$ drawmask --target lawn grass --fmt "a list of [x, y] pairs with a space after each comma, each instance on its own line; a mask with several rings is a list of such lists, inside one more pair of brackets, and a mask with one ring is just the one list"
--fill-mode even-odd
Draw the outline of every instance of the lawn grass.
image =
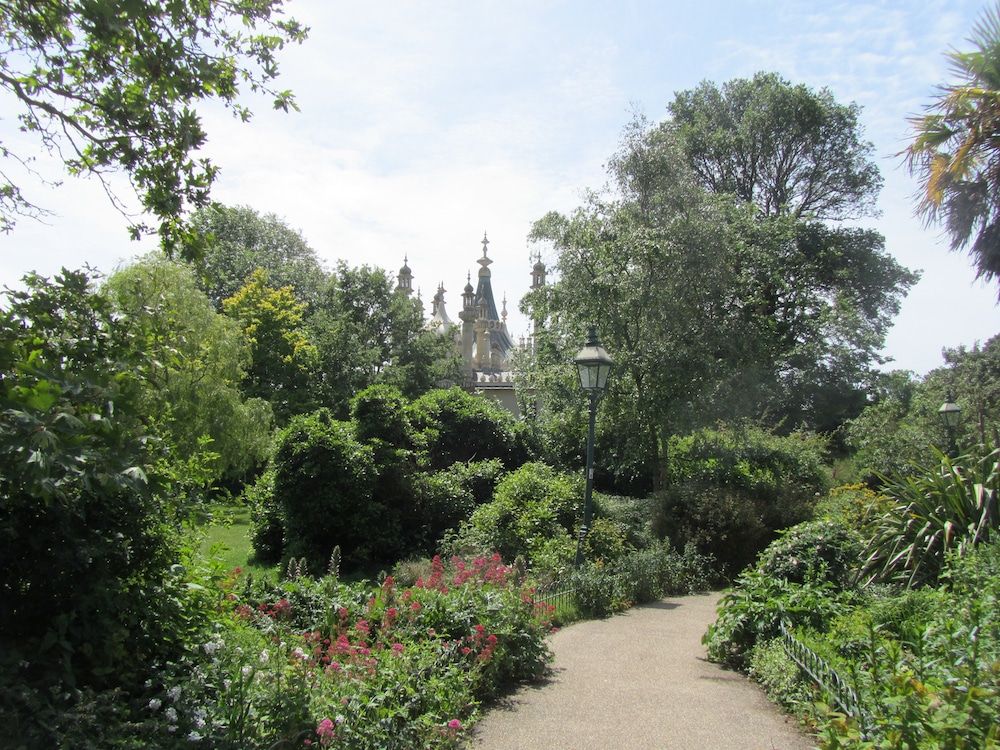
[[250, 524], [249, 511], [244, 505], [219, 505], [213, 507], [210, 513], [206, 514], [204, 523], [198, 529], [204, 536], [200, 545], [200, 552], [207, 557], [211, 556], [220, 562], [226, 569], [241, 568], [246, 572], [253, 572], [255, 576], [263, 575], [267, 576], [276, 575], [278, 566], [261, 564], [255, 559], [250, 539]]

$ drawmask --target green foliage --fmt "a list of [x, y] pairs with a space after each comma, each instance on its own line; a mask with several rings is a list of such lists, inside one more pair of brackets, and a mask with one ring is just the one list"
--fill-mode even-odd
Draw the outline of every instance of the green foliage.
[[235, 750], [309, 746], [348, 750], [403, 750], [425, 748], [457, 750], [467, 742], [466, 724], [476, 719], [478, 705], [517, 682], [539, 676], [549, 657], [544, 638], [550, 627], [546, 611], [496, 557], [473, 560], [431, 561], [427, 578], [402, 589], [390, 576], [375, 587], [365, 582], [348, 585], [331, 576], [323, 578], [295, 577], [277, 584], [217, 575], [202, 581], [216, 608], [215, 622], [187, 652], [169, 662], [150, 665], [148, 680], [130, 690], [68, 691], [57, 696], [58, 707], [39, 705], [40, 694], [12, 680], [0, 681], [0, 721], [27, 747], [167, 748], [206, 747]]
[[391, 386], [383, 385], [373, 385], [357, 393], [351, 401], [351, 416], [356, 425], [357, 436], [360, 441], [368, 443], [377, 440], [396, 448], [408, 448], [412, 443], [412, 431], [407, 414], [408, 402], [399, 390]]
[[911, 586], [934, 582], [943, 568], [947, 554], [966, 555], [977, 545], [992, 540], [1000, 523], [1000, 449], [988, 449], [981, 455], [969, 454], [952, 460], [942, 454], [938, 465], [925, 467], [919, 474], [895, 478], [884, 487], [883, 493], [895, 501], [895, 507], [881, 518], [867, 547], [862, 576], [868, 582], [896, 582]]
[[[619, 151], [609, 161], [609, 189], [593, 194], [570, 215], [550, 213], [534, 223], [532, 239], [551, 244], [556, 254], [560, 280], [528, 296], [528, 314], [546, 324], [535, 353], [520, 363], [522, 388], [531, 390], [542, 403], [540, 431], [551, 461], [564, 464], [582, 435], [579, 395], [572, 392], [570, 373], [557, 366], [570, 360], [589, 321], [600, 320], [602, 341], [617, 361], [616, 374], [603, 401], [598, 443], [611, 468], [608, 486], [618, 492], [642, 492], [659, 484], [671, 434], [683, 434], [725, 419], [752, 419], [785, 431], [797, 426], [828, 433], [864, 408], [864, 386], [874, 379], [880, 348], [903, 295], [917, 278], [885, 252], [883, 238], [873, 231], [820, 223], [816, 217], [839, 219], [866, 213], [881, 182], [858, 130], [856, 106], [839, 106], [826, 91], [817, 93], [764, 73], [750, 81], [732, 81], [720, 90], [708, 82], [694, 92], [682, 92], [670, 107], [675, 118], [656, 125], [638, 119], [627, 127]], [[784, 165], [779, 174], [753, 173], [750, 163], [765, 169], [777, 161]], [[824, 190], [822, 196], [810, 191], [799, 179]]]
[[250, 510], [250, 539], [255, 556], [261, 563], [277, 563], [284, 553], [284, 526], [282, 518], [281, 508], [275, 497], [275, 473], [273, 467], [268, 467], [253, 484], [246, 486], [242, 495], [242, 501]]
[[780, 638], [757, 642], [750, 651], [747, 670], [750, 677], [762, 686], [770, 699], [788, 709], [795, 709], [812, 701], [814, 697], [814, 690], [806, 679], [804, 679], [799, 668], [786, 653]]
[[340, 545], [346, 567], [360, 566], [379, 558], [388, 539], [397, 533], [383, 506], [372, 497], [377, 475], [371, 448], [358, 443], [351, 425], [332, 420], [327, 412], [321, 410], [311, 414], [294, 417], [277, 437], [274, 458], [274, 501], [282, 519], [286, 557], [307, 559], [310, 570], [323, 570], [334, 546]]
[[8, 291], [0, 318], [0, 590], [4, 603], [0, 611], [0, 667], [19, 669], [16, 680], [28, 684], [96, 685], [129, 682], [150, 658], [170, 652], [185, 631], [180, 608], [180, 584], [167, 570], [176, 559], [175, 541], [170, 526], [174, 511], [147, 482], [150, 444], [133, 412], [144, 367], [127, 321], [119, 319], [106, 296], [91, 291], [87, 273], [64, 271], [51, 281], [32, 274], [25, 278], [26, 291]]
[[[240, 4], [150, 0], [114, 4], [61, 0], [40, 5], [32, 2], [6, 3], [0, 11], [0, 24], [4, 30], [0, 56], [0, 85], [12, 97], [23, 130], [37, 138], [45, 149], [63, 159], [70, 174], [100, 177], [119, 168], [127, 172], [141, 199], [143, 209], [154, 216], [159, 226], [130, 225], [133, 236], [156, 230], [168, 252], [182, 247], [186, 255], [197, 250], [183, 217], [188, 207], [205, 205], [218, 169], [199, 152], [207, 136], [193, 107], [203, 100], [217, 100], [246, 122], [252, 113], [237, 101], [241, 86], [272, 97], [274, 108], [286, 110], [295, 106], [291, 93], [272, 88], [278, 72], [276, 53], [288, 43], [304, 41], [307, 28], [281, 14], [281, 2], [266, 0]], [[17, 186], [4, 179], [0, 191], [0, 229], [10, 229], [17, 213], [37, 214], [42, 211], [27, 200]], [[31, 160], [29, 154], [18, 154], [8, 142], [3, 156], [25, 164]]]
[[829, 520], [807, 521], [787, 529], [759, 555], [756, 567], [760, 572], [796, 583], [805, 583], [806, 579], [829, 581], [843, 588], [854, 578], [863, 542], [858, 534], [840, 522]]
[[192, 262], [203, 289], [217, 309], [222, 310], [222, 301], [232, 296], [247, 283], [256, 269], [264, 269], [271, 283], [280, 288], [290, 285], [296, 298], [312, 305], [316, 303], [326, 282], [326, 274], [318, 257], [300, 233], [274, 214], [262, 215], [248, 206], [232, 207], [215, 204], [196, 211], [191, 218], [192, 227], [202, 238], [203, 250]]
[[935, 452], [950, 447], [950, 436], [937, 412], [944, 401], [953, 398], [963, 411], [961, 421], [954, 433], [955, 442], [961, 451], [996, 440], [993, 426], [1000, 415], [1000, 336], [995, 336], [981, 345], [977, 342], [971, 348], [959, 347], [943, 351], [945, 365], [930, 372], [920, 380], [913, 380], [908, 373], [893, 373], [874, 395], [875, 399], [858, 417], [847, 424], [847, 443], [856, 450], [855, 462], [869, 482], [880, 477], [909, 472], [934, 460]]
[[793, 626], [807, 626], [821, 630], [854, 599], [855, 594], [842, 591], [829, 582], [808, 578], [801, 584], [774, 577], [756, 569], [750, 569], [742, 573], [721, 600], [716, 621], [705, 634], [703, 641], [707, 646], [709, 658], [737, 669], [746, 669], [751, 649], [758, 643], [766, 642], [778, 636], [782, 620]]
[[468, 393], [456, 387], [431, 391], [413, 401], [410, 407], [410, 419], [416, 431], [416, 442], [427, 464], [434, 469], [443, 469], [457, 462], [497, 459], [510, 469], [519, 466], [528, 458], [527, 431], [510, 413], [491, 401]]
[[678, 549], [693, 542], [701, 552], [712, 555], [728, 571], [735, 572], [747, 565], [770, 540], [776, 531], [810, 517], [816, 494], [824, 490], [825, 478], [822, 468], [824, 444], [818, 437], [796, 434], [786, 437], [776, 436], [754, 426], [700, 431], [683, 438], [673, 438], [670, 442], [667, 486], [658, 496], [659, 504], [655, 524], [660, 534], [668, 536]]
[[548, 570], [558, 573], [567, 567], [575, 551], [572, 532], [581, 516], [582, 492], [578, 481], [540, 463], [528, 463], [505, 476], [497, 486], [493, 501], [477, 507], [467, 522], [462, 524], [456, 536], [450, 543], [455, 551], [467, 549], [478, 551], [496, 550], [506, 559], [525, 558], [533, 567], [543, 563]]
[[318, 349], [309, 339], [303, 323], [306, 305], [297, 300], [291, 287], [287, 286], [277, 289], [270, 287], [267, 272], [257, 268], [243, 286], [232, 296], [223, 300], [222, 306], [225, 313], [240, 323], [250, 348], [250, 361], [247, 369], [244, 389], [248, 396], [269, 400], [280, 423], [286, 422], [292, 415], [305, 411], [315, 400], [309, 389], [309, 377], [318, 362]]
[[803, 85], [794, 85], [773, 73], [758, 72], [752, 79], [734, 79], [719, 86], [705, 80], [696, 89], [679, 92], [669, 106], [671, 120], [660, 127], [672, 127], [677, 131], [685, 155], [702, 185], [713, 192], [731, 194], [753, 205], [766, 217], [787, 213], [798, 217], [813, 216], [823, 220], [841, 220], [873, 213], [875, 199], [883, 183], [872, 157], [873, 145], [862, 140], [858, 104], [840, 105], [826, 89], [816, 92]]
[[832, 488], [828, 494], [817, 503], [814, 512], [815, 518], [838, 522], [857, 533], [862, 538], [867, 539], [871, 537], [875, 524], [895, 506], [892, 499], [885, 495], [876, 492], [862, 484], [850, 484]]
[[173, 462], [182, 467], [209, 446], [214, 457], [207, 467], [206, 481], [211, 484], [222, 479], [238, 479], [262, 464], [268, 447], [271, 417], [270, 406], [261, 399], [245, 400], [239, 390], [250, 358], [238, 324], [217, 312], [196, 285], [192, 272], [180, 264], [153, 255], [114, 274], [107, 282], [107, 291], [116, 309], [132, 328], [137, 357], [146, 357], [150, 365], [143, 369], [141, 397], [134, 407], [150, 430], [162, 438]]
[[594, 617], [604, 617], [635, 605], [657, 601], [665, 596], [689, 594], [706, 590], [710, 584], [712, 561], [701, 555], [691, 546], [679, 554], [666, 544], [656, 544], [647, 549], [631, 552], [606, 565], [601, 562], [590, 563], [574, 571], [559, 583], [573, 589], [576, 603], [582, 613]]

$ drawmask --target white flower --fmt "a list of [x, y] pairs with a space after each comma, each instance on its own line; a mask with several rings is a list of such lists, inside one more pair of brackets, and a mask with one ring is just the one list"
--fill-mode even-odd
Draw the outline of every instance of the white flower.
[[253, 670], [250, 665], [246, 665], [242, 667], [241, 673], [243, 677], [246, 678], [250, 676]]
[[168, 696], [172, 701], [176, 702], [180, 696], [182, 691], [181, 686], [174, 686], [167, 691]]
[[306, 657], [306, 655], [302, 649], [297, 647], [292, 652], [293, 656], [304, 660]]
[[196, 731], [191, 731], [187, 737], [188, 740], [194, 742], [200, 741], [202, 739], [202, 735]]
[[202, 708], [196, 708], [193, 713], [193, 723], [199, 730], [205, 726], [205, 710]]
[[211, 655], [213, 654], [224, 646], [224, 640], [217, 638], [214, 639], [205, 643], [204, 643], [202, 647], [206, 654]]
[[170, 723], [173, 724], [177, 722], [178, 716], [177, 711], [172, 707], [168, 707], [165, 712], [165, 716]]
[[149, 701], [148, 706], [150, 710], [155, 712], [160, 708], [162, 704], [161, 700], [157, 698], [154, 698]]
[[265, 648], [260, 654], [259, 659], [261, 664], [267, 664], [269, 661], [269, 653]]

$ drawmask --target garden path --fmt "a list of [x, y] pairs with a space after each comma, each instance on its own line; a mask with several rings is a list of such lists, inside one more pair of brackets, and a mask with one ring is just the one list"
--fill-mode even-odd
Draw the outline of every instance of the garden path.
[[552, 672], [546, 681], [523, 688], [485, 715], [474, 731], [472, 747], [478, 750], [680, 750], [809, 750], [815, 743], [767, 700], [761, 690], [743, 676], [708, 662], [700, 638], [715, 616], [718, 593], [664, 599], [608, 619], [580, 622], [555, 633], [549, 641], [555, 656]]

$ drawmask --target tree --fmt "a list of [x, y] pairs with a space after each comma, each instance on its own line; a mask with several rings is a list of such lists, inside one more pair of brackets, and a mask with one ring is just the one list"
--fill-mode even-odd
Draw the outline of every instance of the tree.
[[720, 88], [707, 80], [692, 90], [679, 92], [669, 106], [671, 118], [659, 127], [676, 132], [683, 151], [700, 184], [713, 192], [730, 194], [753, 204], [765, 217], [783, 214], [820, 220], [841, 220], [871, 214], [883, 180], [871, 158], [873, 146], [861, 139], [857, 104], [839, 105], [826, 88], [816, 93], [804, 85], [793, 85], [774, 73], [760, 73], [749, 79], [733, 79]]
[[409, 398], [414, 398], [434, 387], [443, 379], [458, 380], [458, 361], [450, 340], [424, 330], [423, 311], [419, 301], [396, 292], [388, 274], [382, 269], [365, 265], [352, 267], [341, 261], [332, 274], [309, 322], [311, 334], [321, 354], [319, 393], [323, 404], [333, 409], [338, 416], [346, 416], [347, 405], [353, 394], [375, 383], [384, 383], [396, 386]]
[[[241, 86], [272, 97], [274, 108], [286, 110], [295, 106], [291, 92], [272, 87], [278, 72], [276, 53], [288, 43], [304, 41], [308, 30], [292, 18], [281, 18], [281, 0], [249, 0], [245, 2], [196, 2], [192, 0], [147, 0], [104, 2], [57, 0], [43, 3], [15, 0], [0, 5], [0, 87], [13, 97], [22, 129], [37, 136], [42, 149], [62, 160], [71, 174], [100, 177], [119, 168], [129, 176], [145, 211], [155, 216], [157, 227], [129, 221], [133, 237], [157, 230], [168, 253], [180, 248], [190, 254], [193, 237], [182, 219], [187, 208], [205, 205], [218, 167], [194, 155], [207, 139], [193, 103], [216, 98], [246, 122], [252, 112], [237, 101]], [[0, 175], [0, 230], [10, 230], [19, 216], [45, 213], [8, 174], [14, 163], [29, 169], [33, 155], [15, 152], [10, 144], [0, 144], [0, 154], [7, 167]]]
[[137, 412], [151, 430], [165, 438], [173, 461], [189, 462], [207, 447], [210, 454], [208, 480], [238, 479], [264, 461], [270, 438], [271, 407], [264, 399], [245, 399], [240, 389], [251, 356], [239, 323], [215, 311], [207, 296], [197, 288], [192, 270], [165, 258], [150, 257], [114, 274], [107, 282], [107, 293], [133, 333], [138, 355], [148, 358], [150, 365], [145, 369]]
[[201, 285], [217, 308], [221, 309], [223, 300], [235, 294], [258, 268], [266, 270], [270, 283], [278, 287], [290, 286], [299, 300], [315, 305], [326, 282], [326, 274], [318, 257], [299, 232], [273, 214], [262, 215], [248, 206], [228, 207], [217, 204], [195, 211], [191, 221], [192, 227], [202, 239], [203, 251], [193, 262]]
[[[899, 300], [916, 278], [885, 253], [882, 238], [874, 232], [830, 227], [786, 213], [763, 216], [755, 205], [731, 194], [707, 192], [684, 156], [684, 145], [674, 129], [638, 121], [627, 130], [622, 147], [608, 165], [614, 189], [603, 195], [594, 194], [569, 218], [552, 213], [534, 224], [533, 239], [551, 242], [558, 255], [559, 281], [528, 298], [533, 316], [548, 321], [532, 366], [534, 372], [571, 358], [589, 321], [600, 321], [602, 339], [620, 365], [603, 407], [609, 451], [629, 475], [614, 478], [638, 489], [659, 477], [669, 436], [712, 424], [716, 419], [753, 418], [787, 432], [798, 427], [831, 429], [852, 413], [831, 413], [830, 405], [844, 402], [830, 394], [856, 394], [866, 383]], [[543, 422], [555, 421], [550, 391], [543, 394], [549, 402]], [[561, 388], [560, 404], [568, 405], [579, 396]], [[534, 374], [527, 373], [522, 385], [538, 387]], [[625, 432], [613, 426], [625, 423], [633, 427]], [[853, 399], [857, 410], [864, 405], [860, 397]]]
[[1000, 8], [1000, 4], [986, 9], [974, 27], [969, 40], [975, 48], [967, 52], [952, 51], [946, 54], [957, 82], [944, 85], [935, 102], [928, 106], [926, 115], [912, 118], [915, 139], [903, 153], [910, 172], [918, 176], [920, 183], [917, 211], [928, 224], [942, 223], [950, 237], [952, 251], [966, 247], [975, 262], [977, 276], [990, 281], [1000, 279], [1000, 149], [997, 138], [1000, 127]]
[[276, 289], [269, 285], [267, 272], [258, 268], [236, 293], [223, 301], [223, 312], [239, 322], [249, 344], [251, 355], [244, 385], [245, 393], [250, 397], [269, 400], [279, 422], [284, 423], [295, 414], [305, 412], [316, 403], [310, 379], [319, 360], [319, 351], [310, 340], [303, 322], [307, 305], [297, 300], [290, 285]]

